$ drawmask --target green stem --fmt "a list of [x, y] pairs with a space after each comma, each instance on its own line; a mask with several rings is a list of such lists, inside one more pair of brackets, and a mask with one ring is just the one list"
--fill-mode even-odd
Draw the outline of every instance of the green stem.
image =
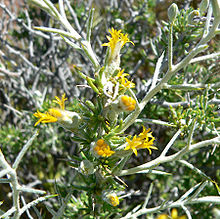
[[196, 125], [196, 118], [194, 118], [192, 124], [192, 125], [189, 132], [189, 136], [187, 142], [187, 148], [188, 150], [190, 146], [192, 141], [193, 135]]
[[173, 66], [173, 59], [172, 61], [173, 57], [173, 22], [172, 24], [171, 22], [169, 31], [168, 46], [168, 67], [169, 71], [171, 71]]

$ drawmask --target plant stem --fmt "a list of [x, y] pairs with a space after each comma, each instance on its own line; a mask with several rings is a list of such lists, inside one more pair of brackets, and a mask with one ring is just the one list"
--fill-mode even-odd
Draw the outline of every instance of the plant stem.
[[170, 26], [169, 31], [168, 46], [168, 67], [169, 71], [171, 71], [173, 66], [173, 59], [172, 61], [173, 57], [173, 23], [171, 23]]
[[137, 172], [151, 168], [160, 165], [158, 164], [169, 162], [178, 160], [184, 155], [189, 152], [199, 148], [207, 146], [213, 144], [220, 144], [220, 137], [217, 137], [212, 139], [203, 141], [189, 146], [189, 148], [185, 147], [183, 149], [176, 153], [172, 155], [166, 156], [160, 156], [157, 158], [151, 161], [133, 168], [125, 170], [123, 170], [117, 175], [120, 176], [135, 174]]
[[125, 118], [124, 123], [117, 131], [120, 133], [124, 132], [128, 127], [134, 123], [136, 119], [144, 108], [147, 103], [149, 102], [152, 97], [156, 95], [159, 91], [163, 89], [164, 84], [168, 82], [171, 77], [181, 69], [188, 65], [191, 60], [199, 53], [205, 50], [208, 46], [206, 43], [215, 36], [216, 32], [216, 28], [217, 29], [220, 22], [220, 17], [216, 17], [213, 22], [213, 25], [208, 34], [203, 38], [200, 41], [184, 59], [180, 62], [172, 67], [172, 70], [168, 69], [165, 75], [162, 80], [158, 83], [158, 85], [147, 93], [136, 110], [128, 116]]

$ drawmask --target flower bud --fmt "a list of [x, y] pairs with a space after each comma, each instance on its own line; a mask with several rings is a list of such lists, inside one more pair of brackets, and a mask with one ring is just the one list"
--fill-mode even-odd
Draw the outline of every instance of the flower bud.
[[119, 104], [123, 111], [132, 111], [134, 110], [136, 106], [136, 102], [133, 98], [126, 95], [123, 95], [119, 97]]
[[111, 205], [115, 207], [115, 206], [119, 205], [119, 199], [116, 193], [112, 191], [104, 191], [102, 195], [103, 200], [110, 204]]
[[178, 7], [174, 2], [168, 9], [168, 16], [170, 23], [173, 23], [176, 18], [176, 17], [179, 12]]
[[83, 160], [82, 162], [81, 160], [79, 171], [81, 173], [84, 175], [90, 175], [94, 173], [95, 171], [93, 163], [92, 163], [88, 160]]
[[185, 48], [189, 48], [190, 44], [189, 46], [189, 43], [185, 43], [184, 46]]
[[103, 139], [99, 139], [95, 144], [93, 142], [92, 146], [91, 151], [94, 156], [98, 157], [102, 156], [103, 157], [108, 157], [112, 156], [115, 152], [116, 151], [112, 151], [110, 147]]

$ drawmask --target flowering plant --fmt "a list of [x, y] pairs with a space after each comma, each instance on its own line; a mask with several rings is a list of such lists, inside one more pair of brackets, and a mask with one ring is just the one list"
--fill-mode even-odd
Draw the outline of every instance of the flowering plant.
[[[51, 38], [57, 37], [79, 52], [89, 67], [89, 72], [76, 65], [72, 65], [73, 73], [78, 75], [82, 81], [87, 83], [81, 87], [89, 90], [91, 96], [85, 95], [75, 99], [74, 108], [72, 103], [73, 97], [67, 89], [59, 93], [52, 102], [44, 103], [36, 100], [36, 111], [33, 115], [36, 132], [20, 151], [12, 166], [6, 160], [2, 152], [0, 153], [1, 177], [8, 176], [1, 181], [9, 183], [12, 189], [13, 205], [10, 209], [2, 213], [0, 218], [7, 218], [12, 215], [17, 219], [31, 207], [43, 201], [47, 203], [56, 196], [61, 200], [59, 205], [54, 204], [53, 209], [47, 206], [54, 218], [135, 218], [142, 215], [160, 218], [170, 218], [164, 211], [171, 209], [171, 218], [191, 218], [191, 213], [187, 206], [199, 203], [220, 204], [220, 198], [216, 195], [199, 197], [205, 187], [212, 187], [220, 194], [218, 184], [212, 177], [195, 167], [192, 157], [199, 153], [202, 148], [214, 145], [212, 154], [217, 150], [220, 143], [219, 130], [218, 126], [219, 122], [217, 104], [219, 100], [216, 93], [219, 88], [219, 82], [207, 83], [200, 83], [200, 79], [189, 78], [188, 71], [194, 72], [192, 65], [201, 61], [213, 60], [220, 55], [219, 51], [206, 55], [201, 55], [209, 46], [209, 42], [220, 33], [220, 5], [218, 0], [202, 0], [199, 10], [184, 10], [180, 11], [174, 2], [168, 9], [168, 23], [164, 22], [165, 29], [154, 41], [150, 41], [151, 48], [156, 58], [152, 79], [141, 82], [127, 73], [128, 64], [124, 66], [123, 58], [123, 50], [137, 46], [135, 37], [126, 33], [121, 29], [111, 27], [107, 36], [108, 42], [99, 43], [106, 53], [99, 58], [91, 40], [94, 20], [94, 9], [90, 10], [86, 25], [86, 33], [75, 29], [67, 18], [67, 11], [74, 15], [69, 1], [59, 0], [58, 6], [47, 0], [31, 0], [30, 2], [36, 4], [50, 15], [56, 21], [53, 28], [46, 26], [35, 26], [33, 30], [36, 34], [49, 33]], [[64, 160], [70, 167], [72, 175], [64, 184], [64, 190], [61, 185], [54, 195], [42, 196], [22, 206], [20, 202], [21, 192], [26, 192], [43, 195], [46, 191], [30, 188], [20, 185], [17, 176], [17, 169], [22, 159], [37, 135], [41, 136], [45, 130], [49, 131], [51, 127], [57, 128], [58, 137], [62, 133], [70, 136], [71, 142], [74, 142], [75, 152], [67, 155]], [[169, 196], [166, 193], [162, 204], [159, 197], [164, 186], [160, 179], [172, 176], [176, 168], [173, 162], [190, 169], [202, 178], [200, 182], [192, 184], [189, 189], [182, 191], [176, 181], [183, 180], [180, 175], [173, 182], [174, 194]], [[147, 175], [151, 181], [155, 181], [157, 185], [149, 184], [144, 203], [127, 208], [130, 196], [137, 195], [138, 191], [126, 191], [131, 187], [128, 176], [135, 176], [139, 174]], [[174, 132], [166, 135], [166, 141], [157, 133], [156, 125], [164, 127], [163, 131], [171, 127]], [[183, 49], [178, 50], [176, 46], [181, 42], [179, 35], [182, 29], [185, 34], [193, 30], [192, 37], [181, 36], [184, 42]], [[200, 136], [200, 131], [211, 134], [204, 139], [195, 136]], [[157, 206], [153, 206], [154, 202], [150, 202], [151, 196], [159, 200]], [[185, 212], [183, 216], [178, 216], [177, 208], [181, 208]], [[162, 105], [152, 110], [151, 106], [158, 103]], [[131, 169], [129, 165], [132, 159], [135, 164]], [[160, 100], [169, 96], [171, 101]], [[57, 28], [58, 22], [65, 29]], [[161, 50], [158, 45], [166, 43]], [[39, 211], [35, 209], [37, 216], [41, 217]], [[181, 98], [181, 102], [176, 101], [177, 96]], [[168, 121], [162, 121], [169, 115]], [[154, 197], [152, 192], [154, 188], [156, 192]], [[202, 95], [196, 95], [200, 90]], [[164, 110], [169, 105], [169, 110]], [[142, 158], [142, 164], [138, 163]], [[147, 207], [148, 202], [151, 206]], [[60, 80], [65, 83], [64, 79]]]

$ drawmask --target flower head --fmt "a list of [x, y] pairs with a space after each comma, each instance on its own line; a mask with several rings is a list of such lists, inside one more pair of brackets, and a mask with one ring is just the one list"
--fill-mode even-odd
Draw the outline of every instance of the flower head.
[[121, 30], [118, 31], [113, 28], [110, 30], [109, 31], [112, 37], [108, 36], [107, 35], [107, 39], [110, 41], [107, 43], [102, 44], [102, 46], [106, 46], [110, 48], [110, 52], [108, 58], [108, 64], [114, 62], [116, 66], [116, 68], [119, 67], [120, 59], [120, 51], [121, 49], [125, 44], [130, 42], [131, 43], [134, 45], [134, 43], [128, 39], [128, 35], [126, 34], [121, 33]]
[[107, 145], [103, 139], [99, 139], [96, 143], [93, 149], [94, 152], [99, 156], [105, 157], [109, 157], [113, 155], [115, 152], [111, 150], [110, 146], [108, 144]]
[[134, 46], [134, 43], [128, 39], [128, 34], [125, 34], [125, 36], [122, 32], [121, 34], [121, 30], [118, 31], [113, 28], [110, 30], [109, 31], [111, 35], [111, 37], [109, 36], [107, 36], [107, 39], [110, 41], [107, 43], [102, 44], [102, 46], [106, 46], [110, 47], [111, 51], [113, 51], [118, 47], [117, 49], [120, 49], [128, 42], [132, 43]]
[[136, 102], [133, 98], [126, 95], [122, 95], [120, 98], [119, 103], [121, 107], [124, 111], [133, 111], [135, 109], [136, 103]]
[[128, 88], [134, 88], [135, 86], [135, 84], [131, 81], [130, 81], [125, 77], [129, 75], [129, 74], [123, 73], [124, 71], [124, 69], [123, 69], [117, 74], [116, 78], [118, 78], [119, 82], [123, 87]]
[[60, 109], [56, 108], [50, 108], [47, 113], [42, 113], [38, 111], [32, 115], [36, 116], [35, 117], [39, 119], [35, 124], [36, 127], [40, 122], [43, 123], [51, 123], [56, 122], [63, 117], [67, 116], [64, 109], [65, 109], [65, 104], [64, 102], [68, 99], [66, 98], [64, 93], [61, 100], [59, 97], [55, 96], [56, 100], [52, 101], [56, 103], [60, 106]]
[[115, 207], [115, 206], [119, 205], [119, 199], [116, 193], [112, 191], [104, 191], [102, 195], [104, 201], [108, 202], [109, 204]]
[[131, 141], [129, 138], [126, 138], [127, 145], [125, 149], [126, 150], [130, 150], [131, 149], [135, 154], [137, 157], [137, 147], [140, 143], [141, 144], [139, 140], [138, 141], [136, 134]]
[[[171, 219], [185, 219], [188, 218], [184, 215], [185, 216], [178, 216], [178, 212], [177, 209], [173, 208], [175, 209], [172, 209], [171, 214]], [[169, 219], [170, 217], [166, 214], [162, 214], [158, 216], [157, 219]]]
[[109, 201], [111, 205], [115, 207], [115, 206], [119, 205], [119, 200], [117, 195], [115, 194], [110, 194], [109, 196], [108, 194]]
[[65, 128], [69, 129], [73, 129], [77, 127], [80, 117], [77, 113], [65, 110], [65, 103], [64, 103], [67, 99], [66, 97], [65, 99], [65, 94], [63, 94], [61, 99], [56, 96], [56, 100], [52, 101], [58, 104], [60, 108], [50, 108], [47, 112], [43, 113], [38, 111], [32, 115], [39, 119], [38, 120], [35, 124], [36, 127], [39, 123], [52, 123], [57, 122], [62, 126]]
[[151, 149], [157, 149], [157, 147], [153, 146], [153, 141], [154, 143], [155, 138], [153, 137], [151, 131], [149, 134], [150, 129], [146, 130], [146, 129], [143, 125], [143, 131], [137, 136], [135, 135], [131, 141], [130, 138], [126, 138], [127, 145], [125, 149], [123, 150], [129, 150], [131, 149], [135, 154], [137, 157], [137, 150], [139, 149], [143, 149], [147, 148], [150, 154], [152, 153]]

